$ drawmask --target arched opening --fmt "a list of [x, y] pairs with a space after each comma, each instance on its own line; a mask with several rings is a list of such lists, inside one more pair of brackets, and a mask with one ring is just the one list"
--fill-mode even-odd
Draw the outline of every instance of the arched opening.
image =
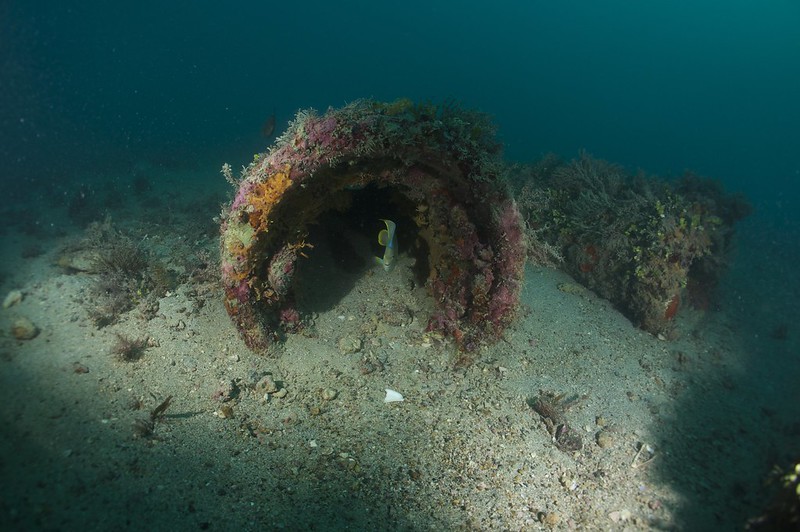
[[416, 272], [437, 305], [426, 327], [452, 336], [465, 349], [474, 349], [481, 340], [495, 340], [512, 319], [517, 305], [525, 255], [520, 216], [503, 180], [493, 129], [483, 116], [451, 106], [414, 105], [404, 100], [390, 104], [363, 101], [319, 115], [302, 111], [269, 153], [259, 157], [248, 167], [222, 225], [222, 270], [227, 309], [250, 347], [262, 348], [302, 322], [298, 293], [307, 305], [331, 304], [308, 297], [303, 277], [309, 266], [298, 262], [299, 258], [326, 262], [358, 276], [365, 254], [373, 253], [368, 244], [381, 219], [395, 219], [398, 238], [406, 241], [403, 252], [414, 255]]
[[420, 238], [412, 216], [415, 205], [396, 190], [387, 187], [381, 188], [371, 184], [361, 189], [347, 191], [347, 198], [343, 205], [324, 212], [309, 225], [307, 239], [314, 247], [306, 252], [307, 258], [298, 261], [294, 284], [297, 308], [301, 315], [319, 313], [332, 309], [366, 274], [392, 275], [396, 272], [384, 272], [374, 259], [383, 256], [385, 250], [378, 242], [377, 234], [386, 227], [381, 219], [389, 219], [396, 223], [397, 229], [398, 253], [396, 270], [410, 269], [415, 286], [424, 286], [429, 274], [427, 247]]

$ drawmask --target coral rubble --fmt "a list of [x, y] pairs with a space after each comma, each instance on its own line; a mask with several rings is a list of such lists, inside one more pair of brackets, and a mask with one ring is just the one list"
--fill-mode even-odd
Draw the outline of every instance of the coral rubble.
[[492, 125], [483, 115], [451, 105], [414, 104], [406, 99], [388, 103], [363, 100], [319, 115], [312, 111], [301, 111], [267, 153], [258, 155], [244, 171], [232, 203], [223, 211], [221, 229], [221, 264], [226, 308], [251, 349], [265, 348], [284, 331], [296, 329], [299, 316], [293, 290], [298, 258], [314, 251], [307, 227], [328, 211], [350, 204], [354, 191], [371, 185], [401, 198], [398, 202], [407, 220], [414, 220], [416, 236], [427, 245], [427, 287], [437, 307], [427, 327], [451, 335], [462, 348], [470, 350], [482, 340], [496, 339], [513, 319], [518, 302], [525, 259], [524, 233], [518, 209], [503, 180], [504, 170]]
[[674, 182], [629, 175], [618, 166], [581, 154], [580, 158], [566, 163], [550, 155], [535, 165], [515, 168], [515, 181], [522, 186], [517, 196], [526, 223], [531, 257], [545, 263], [554, 256], [565, 271], [586, 286], [613, 303], [636, 324], [651, 333], [667, 335], [680, 308], [689, 301], [698, 308], [707, 308], [714, 288], [725, 265], [735, 222], [748, 214], [749, 206], [741, 197], [725, 194], [716, 182], [687, 175]]

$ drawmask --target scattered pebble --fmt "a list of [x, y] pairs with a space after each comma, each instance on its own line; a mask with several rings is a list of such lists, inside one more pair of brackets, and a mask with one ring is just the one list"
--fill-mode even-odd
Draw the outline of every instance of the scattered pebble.
[[97, 272], [98, 254], [95, 250], [78, 250], [73, 252], [65, 252], [56, 259], [56, 265], [71, 272]]
[[29, 340], [34, 338], [39, 334], [39, 330], [29, 318], [21, 317], [15, 320], [12, 325], [11, 330], [12, 336], [18, 340]]
[[404, 401], [404, 397], [398, 392], [390, 389], [385, 389], [386, 394], [384, 400], [385, 403], [400, 402]]
[[270, 397], [281, 398], [286, 396], [288, 392], [284, 387], [279, 387], [279, 383], [275, 381], [271, 375], [265, 375], [256, 383], [255, 388], [257, 393], [262, 396], [265, 401], [269, 401]]
[[278, 387], [271, 375], [266, 375], [260, 379], [256, 385], [256, 389], [259, 393], [264, 394], [272, 394], [278, 391]]
[[413, 320], [413, 315], [410, 309], [405, 304], [388, 302], [381, 310], [379, 318], [382, 323], [393, 326], [402, 326], [409, 325]]
[[356, 336], [349, 335], [343, 337], [339, 339], [338, 344], [339, 351], [343, 354], [350, 354], [358, 352], [362, 349], [363, 344], [362, 339]]
[[623, 509], [623, 510], [614, 511], [609, 514], [609, 518], [615, 523], [620, 523], [629, 520], [632, 516], [631, 512], [628, 510]]
[[547, 513], [541, 513], [539, 517], [541, 522], [548, 526], [553, 527], [559, 524], [561, 519], [559, 514], [555, 512], [551, 512]]
[[587, 289], [580, 285], [576, 283], [565, 282], [557, 284], [557, 288], [562, 292], [573, 295], [583, 295], [587, 293]]
[[6, 309], [11, 307], [21, 302], [23, 298], [23, 293], [19, 290], [13, 290], [8, 293], [3, 302], [3, 308]]
[[325, 388], [327, 389], [323, 389], [321, 393], [322, 399], [326, 401], [330, 401], [336, 398], [338, 394], [339, 393], [335, 390], [330, 388]]
[[372, 373], [376, 371], [383, 371], [384, 369], [383, 363], [376, 359], [365, 359], [360, 360], [358, 367], [359, 367], [359, 372], [363, 375], [367, 375]]
[[220, 379], [220, 385], [211, 396], [211, 399], [220, 402], [228, 402], [238, 395], [240, 391], [236, 382], [229, 379]]
[[187, 370], [193, 372], [197, 370], [197, 364], [198, 366], [197, 360], [188, 356], [184, 356], [182, 360], [183, 367]]
[[602, 448], [606, 448], [611, 447], [614, 443], [614, 439], [609, 430], [601, 430], [597, 432], [595, 439], [598, 446]]

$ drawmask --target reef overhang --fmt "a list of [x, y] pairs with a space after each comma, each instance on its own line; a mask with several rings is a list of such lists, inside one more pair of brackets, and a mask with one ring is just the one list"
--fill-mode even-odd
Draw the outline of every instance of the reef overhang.
[[226, 309], [249, 347], [262, 350], [276, 340], [284, 330], [292, 330], [301, 318], [295, 302], [293, 287], [299, 257], [314, 246], [308, 239], [308, 226], [324, 213], [346, 202], [350, 191], [370, 186], [390, 188], [404, 197], [414, 210], [407, 213], [428, 250], [426, 286], [437, 308], [426, 326], [452, 337], [463, 349], [474, 349], [481, 341], [497, 339], [514, 319], [519, 300], [526, 253], [523, 226], [517, 206], [504, 179], [504, 169], [491, 122], [483, 115], [452, 105], [414, 104], [408, 100], [386, 103], [364, 100], [318, 115], [312, 111], [301, 111], [268, 152], [258, 156], [245, 170], [232, 203], [223, 214], [221, 226], [221, 264]]

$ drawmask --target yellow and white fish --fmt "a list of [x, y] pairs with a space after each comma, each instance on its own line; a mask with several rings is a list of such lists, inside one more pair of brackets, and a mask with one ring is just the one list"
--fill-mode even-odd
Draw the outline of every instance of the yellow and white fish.
[[386, 226], [386, 229], [381, 230], [378, 235], [378, 241], [380, 245], [385, 247], [383, 258], [375, 257], [376, 263], [381, 264], [386, 272], [391, 271], [395, 264], [397, 249], [396, 225], [393, 221], [386, 219], [382, 219]]

